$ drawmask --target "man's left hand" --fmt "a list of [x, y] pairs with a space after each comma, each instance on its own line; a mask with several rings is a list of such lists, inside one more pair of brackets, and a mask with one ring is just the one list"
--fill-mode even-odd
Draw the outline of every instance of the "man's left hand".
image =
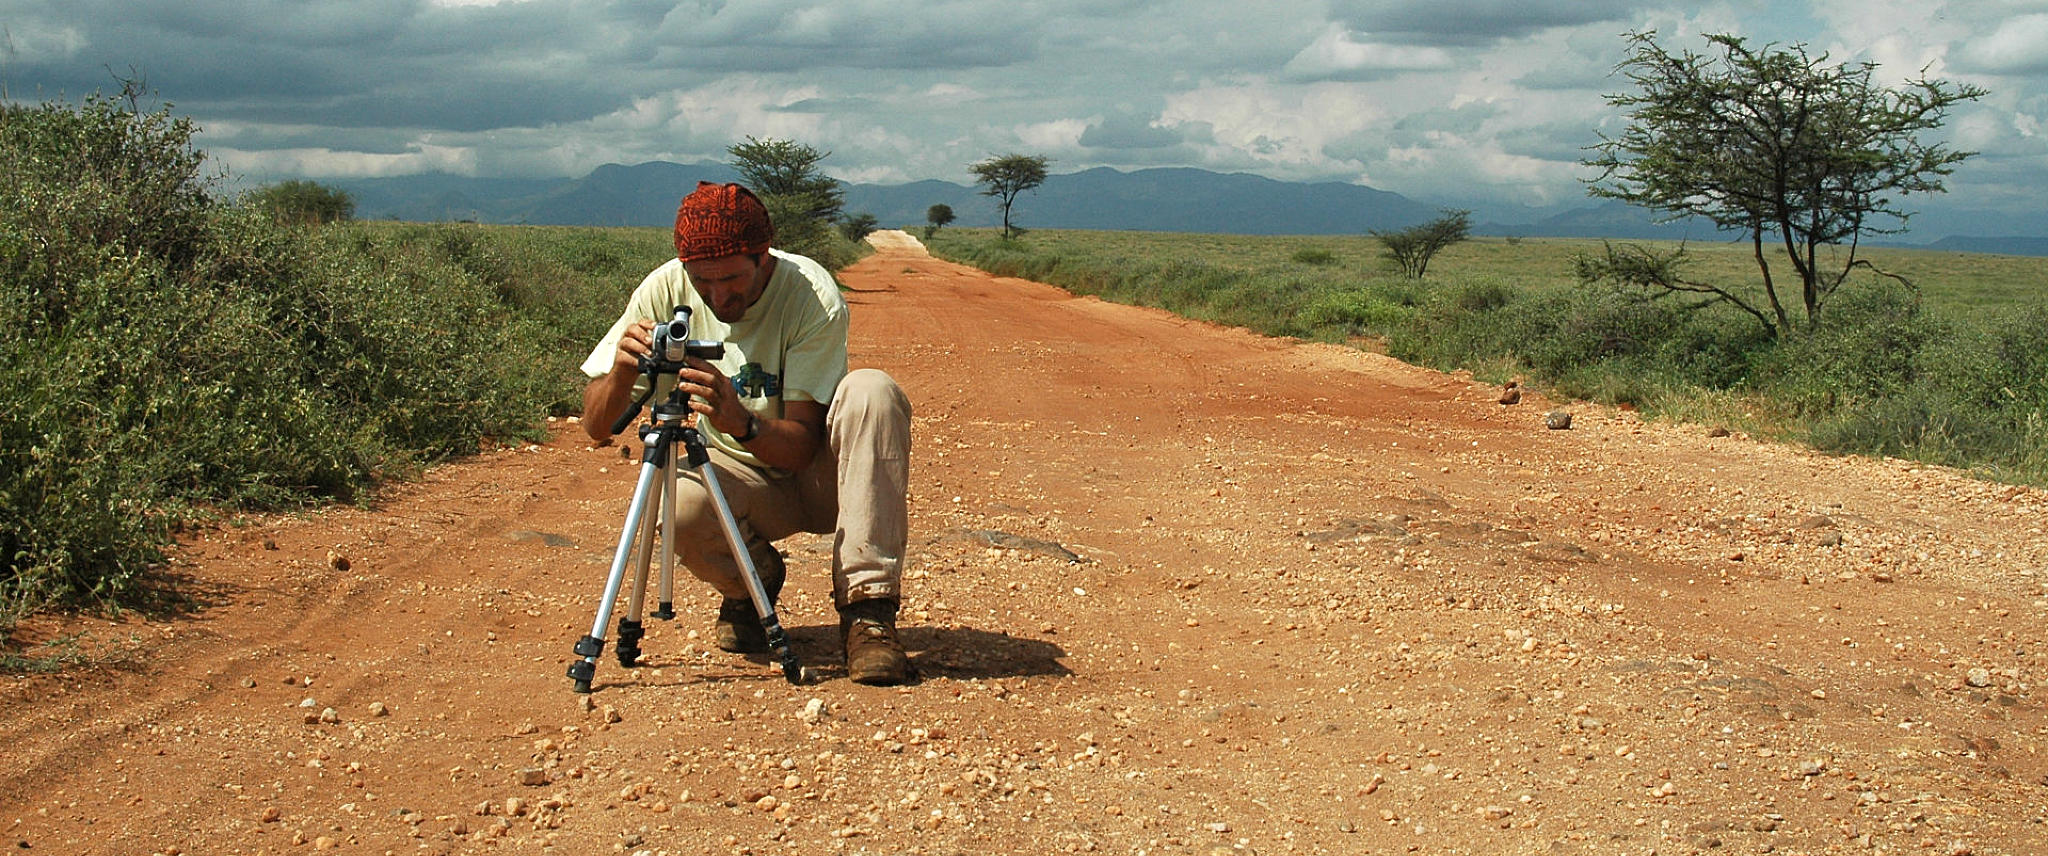
[[700, 358], [688, 357], [685, 361], [686, 367], [678, 371], [678, 387], [691, 396], [690, 407], [715, 429], [728, 436], [744, 435], [751, 414], [740, 401], [733, 384], [716, 366]]

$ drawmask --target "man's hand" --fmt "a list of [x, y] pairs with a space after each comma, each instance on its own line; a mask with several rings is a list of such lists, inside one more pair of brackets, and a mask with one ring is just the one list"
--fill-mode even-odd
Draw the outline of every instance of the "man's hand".
[[605, 375], [591, 381], [585, 389], [582, 426], [589, 437], [600, 444], [607, 443], [611, 440], [611, 426], [630, 403], [634, 385], [638, 378], [640, 358], [651, 353], [654, 321], [640, 320], [623, 331], [616, 349], [612, 369]]
[[644, 319], [628, 327], [622, 334], [616, 350], [612, 374], [620, 374], [622, 369], [626, 378], [637, 378], [640, 358], [650, 354], [652, 349], [652, 334], [656, 325], [654, 321]]
[[745, 433], [751, 414], [740, 401], [732, 382], [714, 365], [698, 357], [685, 357], [686, 367], [678, 372], [678, 388], [691, 395], [690, 407], [714, 428], [730, 437], [737, 437]]

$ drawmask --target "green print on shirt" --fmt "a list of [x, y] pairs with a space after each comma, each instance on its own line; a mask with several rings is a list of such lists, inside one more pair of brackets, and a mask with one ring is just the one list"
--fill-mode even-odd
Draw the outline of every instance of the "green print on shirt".
[[778, 376], [764, 371], [759, 363], [747, 363], [732, 380], [736, 392], [742, 398], [772, 398], [780, 395], [780, 380]]

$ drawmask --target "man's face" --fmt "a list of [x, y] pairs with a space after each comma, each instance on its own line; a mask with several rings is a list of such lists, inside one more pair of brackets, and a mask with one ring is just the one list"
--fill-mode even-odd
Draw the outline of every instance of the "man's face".
[[728, 324], [740, 321], [750, 306], [759, 299], [766, 286], [765, 269], [759, 258], [748, 254], [684, 262], [683, 266], [700, 297], [718, 319]]

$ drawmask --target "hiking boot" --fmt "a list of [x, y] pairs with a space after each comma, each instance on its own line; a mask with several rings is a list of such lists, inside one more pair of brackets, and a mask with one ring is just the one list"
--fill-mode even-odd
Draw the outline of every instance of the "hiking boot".
[[[721, 650], [733, 653], [761, 653], [770, 649], [758, 610], [749, 597], [722, 599], [713, 631], [713, 644]], [[786, 574], [786, 569], [779, 551], [772, 551], [770, 561], [756, 568], [772, 605], [779, 596]]]
[[882, 686], [902, 684], [908, 680], [910, 668], [905, 650], [897, 637], [895, 623], [898, 604], [895, 600], [873, 599], [856, 602], [840, 608], [840, 625], [849, 679], [857, 683]]

